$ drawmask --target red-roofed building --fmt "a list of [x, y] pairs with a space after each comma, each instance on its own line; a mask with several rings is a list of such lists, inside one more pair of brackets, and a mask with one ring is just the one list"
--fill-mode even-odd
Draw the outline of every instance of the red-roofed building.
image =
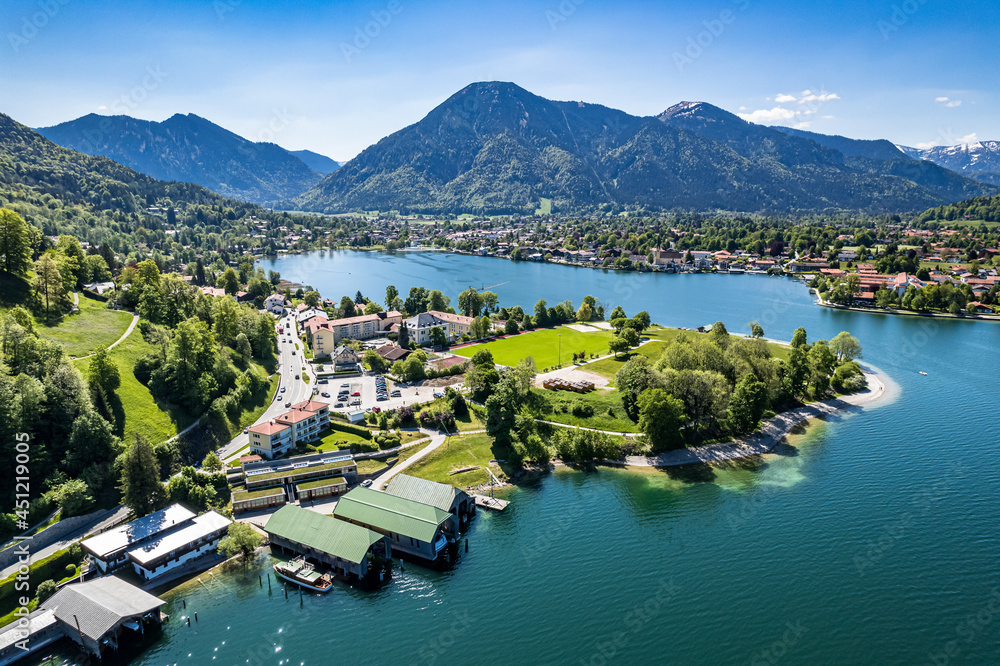
[[287, 412], [271, 420], [249, 427], [250, 449], [257, 455], [270, 459], [281, 456], [289, 452], [296, 442], [314, 440], [329, 424], [329, 404], [308, 400], [296, 404]]

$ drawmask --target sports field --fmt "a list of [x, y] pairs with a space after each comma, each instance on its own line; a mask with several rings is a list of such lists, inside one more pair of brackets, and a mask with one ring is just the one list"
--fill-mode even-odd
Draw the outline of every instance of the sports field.
[[558, 365], [560, 358], [560, 344], [562, 365], [570, 364], [574, 353], [605, 355], [609, 353], [608, 344], [612, 336], [609, 331], [595, 329], [591, 332], [581, 332], [565, 326], [555, 328], [535, 330], [487, 343], [475, 345], [454, 350], [455, 354], [471, 358], [480, 349], [489, 349], [496, 363], [507, 366], [515, 366], [521, 359], [532, 356], [539, 371]]

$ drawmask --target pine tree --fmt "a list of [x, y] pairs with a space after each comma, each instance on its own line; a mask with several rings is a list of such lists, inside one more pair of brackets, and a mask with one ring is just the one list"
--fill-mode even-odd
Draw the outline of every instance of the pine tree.
[[152, 447], [148, 440], [136, 433], [134, 442], [122, 456], [122, 474], [119, 488], [122, 494], [122, 503], [132, 509], [137, 517], [146, 515], [158, 509], [162, 503], [165, 495], [163, 486], [159, 477], [160, 466]]

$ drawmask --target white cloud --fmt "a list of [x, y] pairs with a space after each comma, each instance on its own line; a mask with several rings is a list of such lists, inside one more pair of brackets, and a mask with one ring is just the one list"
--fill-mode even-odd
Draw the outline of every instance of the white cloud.
[[960, 145], [977, 143], [979, 140], [976, 132], [960, 137], [956, 137], [950, 136], [950, 131], [947, 137], [943, 132], [940, 137], [943, 141], [936, 140], [928, 142], [921, 142], [916, 144], [916, 148], [921, 149], [927, 149], [942, 145]]
[[935, 98], [935, 101], [941, 103], [948, 102], [949, 98], [945, 96], [941, 96], [943, 97], [939, 97]]
[[954, 100], [946, 103], [946, 107], [952, 108], [960, 106], [963, 102], [960, 100]]
[[748, 113], [741, 113], [736, 115], [747, 121], [760, 124], [775, 123], [791, 120], [797, 116], [794, 111], [780, 107], [775, 107], [771, 109], [761, 109]]
[[107, 108], [107, 106], [105, 105], [101, 105], [96, 108], [99, 110], [106, 110]]
[[[748, 112], [742, 107], [737, 115], [750, 122], [761, 124], [771, 124], [786, 125], [799, 129], [804, 129], [810, 126], [809, 116], [815, 116], [823, 104], [830, 101], [842, 99], [837, 94], [827, 92], [821, 89], [817, 93], [810, 90], [803, 90], [800, 96], [784, 93], [778, 94], [772, 99], [780, 105], [771, 108], [759, 109]], [[788, 105], [798, 102], [790, 109]], [[824, 119], [829, 119], [833, 116], [823, 116]]]
[[835, 118], [835, 116], [831, 115], [825, 115], [821, 117], [821, 118], [825, 120], [831, 120]]
[[824, 103], [828, 101], [840, 99], [839, 95], [832, 93], [826, 93], [814, 94], [810, 93], [805, 95], [797, 101], [801, 104], [812, 102]]

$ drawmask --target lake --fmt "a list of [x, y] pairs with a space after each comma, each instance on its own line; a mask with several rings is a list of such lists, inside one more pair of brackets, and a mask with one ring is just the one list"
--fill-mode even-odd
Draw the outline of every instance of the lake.
[[[509, 494], [513, 504], [504, 514], [479, 513], [469, 534], [470, 550], [454, 570], [437, 574], [409, 564], [386, 589], [370, 594], [339, 586], [327, 597], [285, 595], [258, 582], [266, 557], [246, 569], [202, 577], [165, 594], [171, 619], [161, 640], [138, 661], [143, 664], [518, 663], [621, 664], [977, 664], [1000, 663], [1000, 452], [995, 380], [1000, 373], [1000, 324], [935, 320], [834, 311], [815, 306], [804, 284], [761, 276], [623, 274], [587, 269], [437, 253], [318, 252], [260, 263], [333, 299], [358, 291], [383, 302], [385, 286], [440, 288], [454, 299], [466, 286], [494, 286], [502, 304], [531, 308], [537, 299], [579, 301], [588, 294], [631, 315], [643, 308], [665, 326], [696, 326], [723, 320], [731, 332], [748, 332], [747, 322], [760, 320], [768, 337], [787, 340], [801, 324], [812, 341], [848, 329], [863, 342], [864, 359], [890, 376], [892, 397], [879, 405], [813, 425], [772, 454], [727, 467], [635, 472], [605, 469], [586, 472], [563, 469]], [[200, 620], [190, 628], [179, 618], [196, 610]]]

